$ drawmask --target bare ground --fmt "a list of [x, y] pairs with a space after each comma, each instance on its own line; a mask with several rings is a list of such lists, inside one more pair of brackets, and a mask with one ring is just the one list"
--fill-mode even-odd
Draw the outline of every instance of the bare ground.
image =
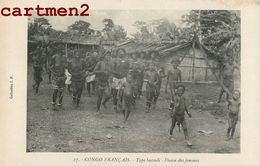
[[[104, 110], [103, 116], [96, 115], [96, 96], [88, 97], [85, 89], [82, 98], [82, 102], [80, 108], [75, 110], [72, 106], [72, 96], [65, 92], [64, 102], [65, 111], [55, 111], [51, 110], [51, 101], [52, 89], [51, 84], [47, 84], [46, 76], [40, 87], [39, 94], [35, 95], [32, 88], [33, 81], [31, 70], [28, 76], [27, 123], [27, 152], [118, 152], [163, 153], [240, 153], [240, 120], [237, 126], [234, 139], [229, 141], [225, 141], [225, 135], [227, 127], [226, 106], [225, 102], [218, 104], [216, 102], [219, 90], [218, 86], [212, 84], [208, 85], [204, 84], [187, 84], [186, 95], [191, 106], [190, 111], [193, 117], [191, 118], [186, 117], [189, 132], [193, 145], [191, 148], [187, 147], [184, 141], [183, 131], [179, 132], [176, 127], [173, 134], [176, 141], [169, 140], [168, 136], [170, 124], [170, 119], [167, 108], [168, 104], [167, 98], [168, 94], [162, 93], [156, 109], [151, 111], [151, 113], [145, 113], [145, 96], [137, 101], [137, 109], [131, 112], [127, 125], [123, 123], [123, 115], [120, 113], [115, 113], [112, 108], [112, 102], [109, 101], [107, 110]], [[203, 130], [211, 132], [211, 134], [197, 132]]]

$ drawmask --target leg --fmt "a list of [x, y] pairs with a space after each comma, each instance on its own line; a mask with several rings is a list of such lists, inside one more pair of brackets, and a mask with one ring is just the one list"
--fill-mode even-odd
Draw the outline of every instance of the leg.
[[58, 105], [59, 109], [64, 110], [63, 106], [62, 108], [63, 94], [63, 88], [62, 88], [58, 90]]
[[40, 83], [41, 82], [36, 82], [35, 87], [35, 93], [37, 94], [39, 89]]
[[170, 136], [174, 135], [173, 134], [173, 131], [175, 127], [176, 121], [176, 117], [174, 115], [172, 118], [172, 121], [170, 129]]
[[96, 90], [96, 81], [92, 81], [91, 83], [92, 85], [92, 91], [95, 92]]
[[97, 100], [97, 112], [101, 111], [100, 110], [100, 108], [103, 96], [104, 90], [103, 88], [98, 87], [97, 92], [98, 99]]
[[236, 116], [233, 120], [232, 126], [231, 129], [231, 139], [233, 139], [233, 137], [235, 130], [238, 118]]
[[230, 134], [232, 127], [232, 118], [229, 114], [228, 121], [228, 127], [226, 135], [228, 141], [230, 138]]
[[123, 103], [123, 89], [119, 89], [117, 95], [119, 97], [117, 97], [119, 101], [119, 108], [122, 109]]
[[153, 102], [153, 106], [155, 110], [157, 102], [157, 101], [160, 94], [160, 89], [158, 86], [157, 88], [154, 95]]
[[131, 97], [124, 97], [124, 102], [123, 100], [124, 105], [125, 115], [124, 114], [125, 118], [124, 121], [126, 122], [127, 121], [131, 111], [131, 100], [132, 102]]
[[111, 93], [109, 87], [107, 86], [104, 91], [103, 97], [104, 95], [104, 100], [103, 100], [102, 104], [106, 110], [107, 108], [106, 103], [108, 102], [111, 97]]
[[72, 82], [72, 86], [71, 84], [72, 88], [72, 94], [73, 102], [73, 106], [76, 107], [77, 105], [77, 87], [75, 82]]
[[89, 96], [91, 96], [91, 82], [88, 82], [87, 85], [87, 91]]
[[146, 94], [147, 92], [146, 97], [146, 101], [147, 99], [146, 104], [146, 113], [150, 112], [150, 109], [152, 101], [152, 94], [151, 90], [153, 90], [151, 88], [147, 88], [146, 91], [147, 91]]
[[54, 89], [52, 97], [52, 108], [54, 111], [55, 107], [58, 93], [58, 89]]
[[168, 93], [167, 88], [168, 90], [168, 80], [166, 80], [165, 89], [165, 93]]
[[82, 93], [84, 86], [84, 82], [80, 82], [82, 83], [79, 83], [78, 87], [79, 86], [78, 88], [77, 95], [77, 106], [79, 106], [80, 101]]
[[181, 123], [183, 130], [185, 138], [185, 140], [189, 140], [189, 137], [187, 127], [186, 122], [183, 116], [183, 119]]
[[113, 100], [114, 109], [117, 113], [117, 96], [118, 90], [114, 88], [112, 88], [111, 91], [112, 96]]

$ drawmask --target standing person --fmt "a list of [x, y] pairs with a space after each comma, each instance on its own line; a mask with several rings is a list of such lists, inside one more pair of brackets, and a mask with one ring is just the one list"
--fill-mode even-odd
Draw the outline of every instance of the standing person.
[[135, 94], [135, 84], [136, 86], [133, 73], [134, 74], [132, 70], [130, 70], [127, 75], [126, 78], [126, 82], [124, 82], [122, 86], [123, 92], [123, 110], [124, 120], [124, 124], [127, 121], [130, 114], [134, 106]]
[[52, 77], [53, 94], [52, 97], [52, 109], [55, 110], [56, 110], [56, 101], [58, 98], [58, 108], [61, 110], [65, 109], [62, 106], [63, 96], [63, 92], [64, 90], [66, 77], [65, 72], [66, 67], [67, 67], [65, 58], [62, 54], [57, 52], [56, 54], [52, 56], [50, 65], [50, 69]]
[[140, 53], [140, 56], [137, 57], [136, 67], [137, 69], [136, 75], [137, 83], [137, 96], [139, 99], [142, 94], [142, 90], [144, 78], [145, 66], [145, 65], [142, 58], [143, 58], [145, 53]]
[[35, 90], [35, 94], [37, 94], [38, 93], [40, 84], [43, 80], [42, 75], [42, 71], [43, 69], [42, 64], [41, 49], [38, 47], [37, 46], [34, 56], [32, 58], [33, 62], [33, 66], [34, 72], [33, 74], [35, 83], [34, 82], [33, 89]]
[[[165, 80], [166, 81], [165, 84], [165, 93], [168, 93], [168, 82], [169, 84], [168, 79], [167, 77]], [[167, 63], [166, 66], [166, 71], [164, 72], [168, 73], [169, 69], [169, 67], [172, 67], [171, 63]]]
[[175, 90], [179, 82], [180, 84], [182, 81], [181, 71], [178, 67], [179, 62], [178, 61], [174, 61], [173, 64], [173, 68], [168, 71], [167, 77], [168, 85], [170, 90], [171, 96], [171, 105], [173, 104], [173, 100], [175, 95]]
[[113, 55], [112, 59], [111, 60], [112, 77], [111, 80], [111, 92], [113, 103], [114, 111], [117, 112], [118, 92], [118, 91], [120, 87], [119, 88], [120, 84], [119, 86], [120, 79], [119, 81], [120, 76], [119, 71], [118, 69], [121, 64], [121, 59], [119, 55], [118, 54], [118, 50], [117, 53]]
[[174, 107], [170, 110], [172, 111], [171, 114], [172, 121], [170, 129], [170, 140], [172, 137], [174, 128], [175, 128], [176, 123], [181, 125], [183, 129], [184, 135], [188, 145], [191, 146], [191, 144], [189, 141], [189, 137], [186, 123], [185, 116], [185, 111], [191, 119], [192, 115], [189, 112], [186, 105], [186, 99], [183, 95], [185, 91], [185, 87], [182, 85], [178, 85], [177, 87], [176, 94], [174, 97]]
[[126, 80], [126, 75], [129, 69], [129, 64], [128, 62], [124, 57], [126, 53], [125, 52], [123, 49], [119, 49], [117, 52], [116, 56], [112, 61], [112, 72], [113, 74], [111, 86], [111, 91], [113, 99], [113, 103], [115, 112], [118, 112], [118, 107], [122, 108], [122, 86]]
[[[68, 69], [65, 70], [66, 78], [66, 82], [65, 80], [66, 88], [67, 92], [72, 93], [71, 86], [71, 77], [72, 77], [68, 70]], [[72, 56], [72, 52], [68, 52], [71, 53], [67, 55], [67, 66], [72, 63], [72, 58], [73, 60]]]
[[[95, 67], [98, 62], [97, 56], [98, 56], [97, 52], [93, 52], [93, 54], [88, 53], [88, 55], [86, 57], [86, 61], [88, 69], [89, 72], [93, 72]], [[95, 78], [96, 77], [95, 74], [91, 74], [86, 77], [87, 87], [87, 91], [89, 96], [91, 96], [91, 86], [92, 88], [93, 93], [96, 89], [96, 85], [95, 87], [96, 83]]]
[[[228, 90], [232, 93], [234, 89], [234, 70], [237, 68], [233, 66], [233, 61], [231, 57], [230, 59], [229, 57], [228, 62], [225, 63], [222, 69], [221, 80], [221, 81]], [[218, 100], [218, 103], [222, 102], [221, 101], [221, 99], [224, 93], [226, 93], [226, 99], [228, 99], [229, 95], [225, 91], [223, 88], [221, 88]]]
[[48, 82], [50, 85], [51, 81], [51, 75], [50, 66], [51, 60], [53, 53], [53, 48], [50, 47], [50, 43], [49, 43], [46, 49], [47, 58], [46, 63], [47, 69], [46, 70], [48, 77]]
[[236, 126], [237, 123], [240, 110], [240, 91], [236, 90], [235, 90], [231, 93], [229, 89], [221, 82], [220, 83], [220, 84], [222, 88], [229, 96], [229, 98], [226, 98], [226, 100], [228, 103], [228, 127], [226, 135], [227, 137], [227, 141], [231, 139], [233, 139], [234, 134]]
[[233, 139], [233, 137], [235, 130], [238, 119], [240, 108], [240, 92], [238, 90], [234, 90], [232, 95], [231, 93], [230, 96], [227, 100], [228, 102], [228, 123], [227, 136], [227, 140]]
[[157, 101], [159, 97], [160, 93], [161, 86], [162, 82], [162, 79], [166, 77], [165, 72], [163, 67], [161, 67], [157, 66], [157, 70], [156, 70], [158, 74], [158, 80], [155, 85], [156, 89], [156, 93], [153, 103], [153, 109], [157, 108], [156, 107]]
[[101, 102], [105, 109], [106, 107], [106, 103], [109, 99], [110, 97], [110, 93], [109, 80], [111, 69], [110, 61], [110, 57], [109, 56], [105, 56], [102, 60], [98, 62], [94, 69], [94, 72], [93, 72], [96, 76], [97, 98], [97, 113], [100, 113], [100, 109], [101, 105]]
[[76, 54], [74, 58], [73, 58], [71, 62], [68, 66], [68, 71], [71, 75], [71, 81], [72, 91], [73, 105], [75, 108], [79, 107], [79, 105], [81, 97], [85, 82], [86, 70], [86, 66], [85, 61], [83, 61], [80, 57], [79, 52], [76, 52]]
[[159, 79], [158, 73], [157, 73], [155, 69], [155, 66], [152, 62], [149, 66], [149, 68], [145, 73], [144, 78], [144, 82], [146, 82], [146, 113], [149, 113], [151, 110], [151, 106], [156, 97], [156, 84], [158, 83]]

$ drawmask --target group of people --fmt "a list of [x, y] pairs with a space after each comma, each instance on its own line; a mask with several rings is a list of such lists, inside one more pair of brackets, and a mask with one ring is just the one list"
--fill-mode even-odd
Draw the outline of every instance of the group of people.
[[[171, 114], [172, 121], [170, 129], [170, 138], [172, 136], [175, 125], [182, 126], [185, 138], [190, 146], [188, 131], [185, 119], [185, 111], [189, 117], [192, 117], [188, 110], [187, 104], [184, 95], [185, 87], [182, 83], [182, 76], [181, 71], [178, 67], [179, 61], [172, 61], [172, 68], [165, 72], [164, 67], [160, 67], [156, 54], [159, 54], [155, 51], [150, 52], [150, 59], [145, 59], [145, 52], [134, 52], [130, 55], [126, 56], [125, 50], [119, 48], [116, 52], [106, 51], [99, 53], [94, 51], [92, 52], [73, 51], [73, 55], [59, 49], [51, 50], [51, 55], [41, 54], [36, 51], [33, 56], [33, 64], [35, 84], [33, 86], [35, 93], [38, 93], [40, 84], [42, 80], [42, 73], [44, 65], [49, 76], [48, 77], [53, 86], [52, 105], [52, 110], [61, 110], [65, 109], [62, 105], [64, 89], [67, 89], [72, 95], [72, 103], [75, 108], [79, 108], [82, 92], [86, 85], [88, 94], [91, 95], [91, 89], [95, 91], [97, 98], [97, 113], [101, 114], [103, 110], [107, 108], [107, 102], [112, 99], [113, 107], [116, 112], [122, 112], [124, 116], [124, 122], [126, 122], [132, 110], [136, 108], [136, 102], [142, 94], [144, 85], [145, 84], [146, 107], [145, 112], [149, 113], [151, 110], [156, 108], [157, 101], [159, 96], [163, 78], [167, 78], [166, 86], [170, 91], [170, 95], [171, 101], [169, 107]], [[228, 139], [232, 139], [237, 121], [240, 103], [240, 93], [221, 83], [222, 88], [221, 97], [224, 91], [229, 95], [226, 100], [228, 101], [229, 117], [229, 127], [227, 133]], [[43, 55], [48, 58], [42, 58]]]

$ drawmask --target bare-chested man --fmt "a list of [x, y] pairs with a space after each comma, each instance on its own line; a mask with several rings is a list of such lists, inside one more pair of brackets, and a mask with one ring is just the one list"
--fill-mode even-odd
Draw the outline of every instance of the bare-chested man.
[[[89, 55], [87, 55], [85, 60], [87, 64], [88, 70], [89, 72], [93, 72], [93, 71], [95, 67], [98, 62], [98, 53], [96, 52], [91, 53], [93, 54], [89, 53], [87, 54]], [[95, 76], [93, 73], [92, 75], [88, 75], [86, 79], [87, 83], [87, 91], [89, 96], [91, 96], [91, 88], [92, 86], [92, 90], [94, 93], [96, 89], [96, 85]]]
[[112, 72], [113, 74], [111, 86], [111, 91], [113, 99], [114, 109], [117, 113], [118, 107], [118, 105], [121, 109], [122, 105], [122, 86], [126, 80], [126, 75], [128, 72], [129, 68], [129, 64], [127, 60], [126, 59], [125, 54], [126, 54], [124, 50], [122, 49], [120, 49], [117, 51], [117, 55], [113, 58], [112, 63]]
[[134, 106], [135, 98], [135, 85], [136, 87], [133, 70], [130, 70], [127, 75], [126, 78], [126, 82], [124, 82], [122, 86], [123, 90], [123, 108], [124, 122], [126, 122], [127, 121], [130, 114]]
[[[232, 93], [234, 89], [234, 70], [238, 68], [233, 65], [233, 61], [232, 58], [229, 58], [227, 63], [225, 63], [223, 67], [221, 76], [221, 80], [225, 87]], [[225, 92], [226, 91], [222, 88], [221, 88], [218, 100], [218, 104], [220, 102], [222, 97]], [[229, 96], [227, 92], [226, 94], [226, 98], [227, 100]]]
[[181, 71], [178, 67], [178, 62], [176, 61], [177, 62], [173, 62], [173, 68], [168, 71], [167, 77], [168, 85], [171, 95], [171, 100], [172, 98], [171, 104], [171, 106], [175, 95], [175, 90], [177, 86], [178, 83], [182, 82]]
[[149, 68], [145, 73], [144, 78], [144, 82], [146, 82], [146, 113], [149, 113], [151, 110], [151, 106], [154, 101], [155, 99], [156, 101], [156, 86], [159, 80], [159, 76], [155, 69], [155, 67], [154, 63], [150, 63]]
[[37, 48], [36, 52], [35, 50], [35, 53], [32, 58], [33, 62], [33, 66], [34, 72], [33, 74], [35, 83], [34, 82], [33, 89], [35, 90], [35, 94], [37, 94], [39, 90], [40, 83], [43, 81], [42, 74], [43, 67], [41, 55], [41, 51], [40, 48]]
[[94, 72], [93, 72], [96, 76], [97, 95], [98, 96], [97, 103], [97, 112], [100, 113], [101, 102], [106, 109], [106, 103], [108, 100], [110, 96], [109, 78], [111, 73], [110, 55], [106, 55], [100, 62], [98, 62], [94, 69]]
[[73, 105], [75, 108], [79, 107], [79, 105], [81, 97], [82, 92], [84, 87], [86, 74], [86, 66], [85, 61], [81, 58], [80, 57], [79, 52], [76, 52], [75, 56], [72, 60], [70, 64], [69, 62], [68, 69], [68, 71], [71, 75], [72, 96], [73, 100]]
[[50, 69], [52, 78], [53, 93], [52, 100], [52, 109], [55, 110], [56, 110], [56, 101], [58, 97], [58, 108], [60, 109], [64, 109], [62, 106], [63, 97], [63, 93], [65, 85], [66, 76], [65, 75], [65, 70], [67, 67], [65, 56], [63, 56], [61, 52], [56, 51], [56, 54], [52, 56], [50, 65]]
[[142, 90], [144, 78], [145, 66], [145, 65], [142, 58], [144, 55], [144, 53], [140, 53], [140, 54], [137, 58], [136, 64], [137, 74], [136, 72], [137, 86], [137, 97], [140, 97], [142, 94]]

